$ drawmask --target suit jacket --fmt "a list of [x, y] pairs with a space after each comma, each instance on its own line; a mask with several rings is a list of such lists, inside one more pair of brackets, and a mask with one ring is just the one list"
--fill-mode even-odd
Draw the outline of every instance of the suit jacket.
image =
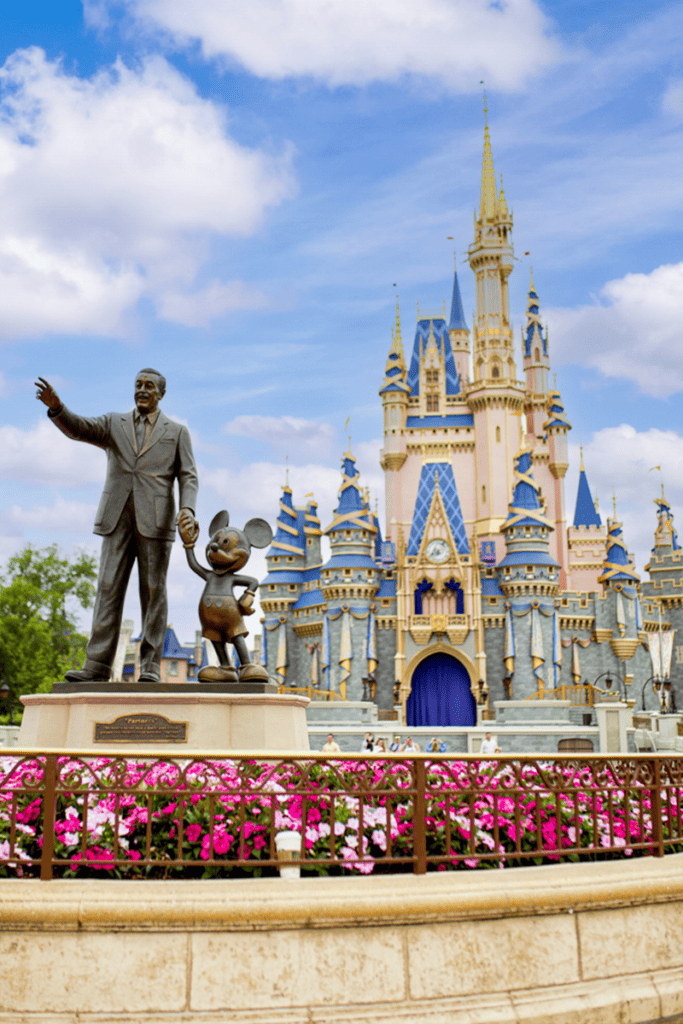
[[107, 475], [94, 526], [94, 534], [109, 535], [114, 531], [129, 496], [133, 494], [137, 528], [144, 537], [175, 541], [176, 513], [173, 482], [178, 479], [180, 506], [195, 510], [198, 481], [189, 432], [186, 427], [170, 419], [160, 410], [152, 432], [138, 453], [136, 443], [133, 411], [123, 414], [110, 413], [96, 418], [81, 418], [63, 406], [57, 414], [48, 411], [48, 415], [66, 436], [101, 447], [107, 451]]

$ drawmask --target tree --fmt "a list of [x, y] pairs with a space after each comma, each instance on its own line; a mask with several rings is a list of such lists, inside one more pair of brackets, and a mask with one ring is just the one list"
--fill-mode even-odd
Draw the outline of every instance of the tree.
[[76, 615], [78, 606], [85, 609], [93, 606], [97, 573], [96, 559], [82, 552], [70, 560], [60, 557], [57, 545], [52, 545], [44, 549], [34, 549], [29, 545], [10, 558], [4, 574], [0, 575], [0, 656], [4, 673], [15, 699], [22, 694], [49, 691], [53, 682], [62, 678], [67, 669], [81, 666], [87, 638], [78, 632]]

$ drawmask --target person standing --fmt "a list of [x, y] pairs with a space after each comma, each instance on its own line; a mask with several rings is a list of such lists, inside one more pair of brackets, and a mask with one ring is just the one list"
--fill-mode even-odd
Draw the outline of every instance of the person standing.
[[158, 406], [166, 391], [166, 379], [156, 370], [147, 367], [136, 375], [134, 388], [135, 410], [124, 414], [110, 413], [94, 418], [79, 417], [64, 406], [49, 382], [38, 377], [36, 398], [48, 407], [48, 417], [67, 437], [95, 445], [107, 451], [107, 475], [94, 526], [94, 533], [103, 537], [92, 628], [83, 669], [67, 671], [66, 680], [84, 684], [109, 680], [118, 642], [125, 594], [133, 564], [137, 559], [142, 620], [140, 653], [141, 667], [139, 682], [159, 682], [161, 660], [168, 618], [167, 573], [176, 524], [174, 485], [178, 480], [180, 503], [177, 525], [185, 529], [193, 527], [198, 481], [189, 432], [186, 426], [169, 419]]
[[327, 740], [322, 749], [322, 753], [341, 753], [340, 748], [338, 744], [335, 740], [333, 734], [327, 734]]

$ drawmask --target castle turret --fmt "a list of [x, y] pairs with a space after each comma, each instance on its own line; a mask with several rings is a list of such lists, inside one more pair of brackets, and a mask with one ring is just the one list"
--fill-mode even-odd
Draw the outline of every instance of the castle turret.
[[567, 531], [568, 561], [568, 588], [580, 592], [594, 592], [599, 590], [598, 578], [600, 574], [605, 553], [606, 529], [601, 520], [597, 502], [592, 497], [583, 462], [583, 453], [581, 453], [579, 481], [573, 522]]
[[342, 460], [342, 484], [332, 523], [323, 531], [330, 539], [331, 557], [320, 569], [321, 589], [326, 605], [327, 630], [329, 637], [330, 663], [332, 686], [348, 699], [361, 700], [364, 692], [362, 680], [368, 671], [368, 620], [373, 600], [379, 588], [382, 573], [374, 558], [377, 527], [365, 496], [359, 486], [359, 473], [350, 449]]
[[606, 554], [602, 566], [602, 572], [598, 579], [605, 589], [612, 587], [617, 583], [629, 586], [637, 586], [641, 578], [634, 571], [623, 537], [623, 524], [616, 520], [616, 510], [613, 518], [607, 520]]
[[526, 448], [516, 455], [514, 491], [507, 518], [500, 531], [504, 533], [507, 553], [498, 566], [498, 576], [500, 588], [507, 597], [518, 597], [523, 595], [554, 596], [558, 592], [559, 566], [549, 553], [549, 535], [554, 528], [543, 512], [539, 496], [539, 490], [533, 478], [531, 467], [531, 454]]
[[566, 590], [569, 564], [568, 558], [563, 480], [568, 468], [567, 433], [572, 428], [565, 414], [559, 390], [553, 389], [548, 396], [548, 416], [543, 425], [548, 453], [548, 467], [553, 480], [548, 482], [552, 488], [552, 507], [554, 511], [555, 541], [554, 554], [561, 567], [559, 586], [561, 590]]
[[469, 382], [470, 351], [470, 333], [466, 323], [458, 279], [457, 269], [454, 275], [450, 317], [448, 327], [450, 340], [455, 362], [456, 371], [458, 375], [461, 389]]
[[526, 433], [538, 440], [543, 433], [543, 422], [546, 416], [548, 401], [548, 383], [549, 361], [547, 328], [544, 336], [539, 307], [539, 299], [531, 276], [526, 315], [527, 319], [526, 329], [522, 333], [522, 347], [526, 381], [527, 400], [525, 408], [526, 420]]
[[384, 444], [380, 454], [380, 463], [385, 473], [386, 513], [388, 522], [395, 518], [401, 507], [402, 500], [401, 487], [402, 478], [399, 472], [406, 461], [406, 424], [410, 391], [407, 381], [407, 373], [402, 343], [398, 301], [397, 299], [395, 328], [392, 334], [392, 344], [386, 365], [384, 383], [379, 392], [383, 403], [384, 423]]

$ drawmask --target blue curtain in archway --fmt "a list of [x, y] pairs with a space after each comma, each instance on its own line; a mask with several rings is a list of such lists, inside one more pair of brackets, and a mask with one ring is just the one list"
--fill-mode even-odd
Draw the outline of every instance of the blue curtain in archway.
[[407, 725], [412, 726], [471, 726], [476, 724], [476, 705], [470, 689], [469, 676], [464, 666], [456, 659], [442, 652], [438, 652], [429, 656], [420, 663], [413, 674], [411, 693], [407, 702]]

